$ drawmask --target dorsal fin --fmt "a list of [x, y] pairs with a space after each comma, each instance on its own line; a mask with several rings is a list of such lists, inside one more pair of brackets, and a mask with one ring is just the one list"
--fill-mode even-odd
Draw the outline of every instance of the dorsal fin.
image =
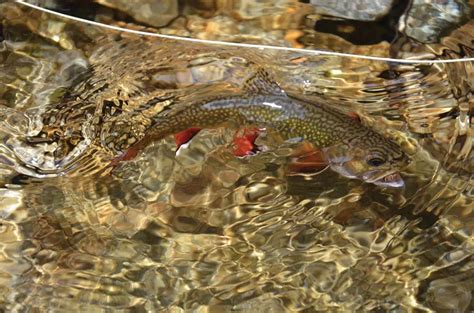
[[257, 94], [280, 95], [286, 95], [285, 91], [273, 80], [268, 72], [263, 69], [259, 69], [250, 76], [244, 83], [242, 88], [244, 92], [253, 95]]

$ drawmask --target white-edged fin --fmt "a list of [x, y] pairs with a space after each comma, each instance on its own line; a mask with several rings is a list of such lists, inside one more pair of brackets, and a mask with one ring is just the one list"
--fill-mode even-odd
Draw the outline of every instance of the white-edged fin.
[[176, 151], [175, 155], [179, 156], [183, 154], [183, 150], [184, 150], [188, 149], [191, 143], [191, 140], [189, 140], [189, 141], [185, 143], [180, 145]]
[[251, 75], [244, 83], [242, 87], [243, 91], [251, 95], [261, 94], [262, 95], [286, 95], [285, 91], [284, 91], [270, 75], [268, 72], [263, 69], [259, 69], [259, 70], [251, 74]]

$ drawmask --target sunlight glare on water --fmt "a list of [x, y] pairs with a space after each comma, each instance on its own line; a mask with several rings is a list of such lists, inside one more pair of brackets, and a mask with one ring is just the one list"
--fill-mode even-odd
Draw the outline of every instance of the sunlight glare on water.
[[[386, 311], [469, 312], [474, 310], [474, 243], [473, 72], [473, 62], [435, 63], [390, 62], [305, 52], [203, 44], [121, 32], [65, 18], [12, 2], [1, 2], [0, 9], [0, 311], [82, 311], [121, 310], [180, 312], [317, 312]], [[437, 1], [395, 1], [353, 1], [368, 8], [363, 15], [349, 1], [227, 1], [142, 1], [159, 14], [153, 17], [121, 0], [87, 1], [29, 1], [64, 13], [129, 29], [194, 38], [340, 52], [401, 59], [448, 60], [474, 57], [472, 5], [461, 0]], [[401, 171], [404, 188], [385, 187], [359, 179], [349, 178], [326, 166], [308, 171], [294, 160], [305, 138], [283, 139], [277, 126], [265, 125], [256, 138], [257, 151], [246, 157], [235, 156], [235, 135], [244, 133], [238, 119], [203, 129], [177, 150], [174, 134], [148, 142], [134, 156], [117, 163], [117, 159], [153, 132], [167, 114], [181, 110], [184, 123], [188, 108], [229, 96], [264, 95], [275, 83], [288, 94], [354, 115], [364, 125], [396, 143], [411, 160]], [[304, 119], [305, 125], [322, 126], [320, 120]], [[271, 82], [253, 79], [264, 72]]]

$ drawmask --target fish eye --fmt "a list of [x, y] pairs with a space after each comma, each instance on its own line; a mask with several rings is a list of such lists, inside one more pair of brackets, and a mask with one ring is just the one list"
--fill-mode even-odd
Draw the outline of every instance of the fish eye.
[[376, 167], [383, 165], [386, 161], [383, 158], [379, 157], [371, 157], [371, 158], [367, 160], [367, 164], [371, 166]]

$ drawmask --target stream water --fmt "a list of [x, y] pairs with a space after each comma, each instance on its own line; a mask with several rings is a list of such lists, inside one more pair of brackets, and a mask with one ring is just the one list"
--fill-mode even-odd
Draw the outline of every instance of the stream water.
[[[283, 1], [141, 1], [141, 7], [132, 1], [100, 0], [90, 1], [28, 1], [61, 13], [126, 29], [150, 32], [149, 36], [115, 30], [60, 16], [14, 2], [0, 2], [0, 311], [75, 311], [106, 312], [115, 310], [179, 312], [415, 312], [469, 312], [474, 310], [474, 190], [473, 67], [474, 45], [473, 3], [459, 0], [439, 1]], [[297, 142], [278, 140], [278, 134], [265, 131], [255, 142], [266, 149], [245, 158], [234, 155], [233, 139], [237, 129], [231, 125], [203, 129], [177, 152], [173, 135], [152, 142], [131, 159], [112, 166], [114, 160], [148, 133], [167, 109], [241, 93], [251, 76], [263, 71], [285, 91], [349, 114], [355, 112], [363, 124], [397, 143], [410, 158], [410, 163], [401, 170], [404, 188], [385, 187], [342, 176], [329, 168], [316, 171], [293, 172], [289, 170]], [[193, 42], [157, 37], [152, 34], [301, 49], [285, 50]], [[324, 54], [324, 50], [357, 55], [350, 56]], [[390, 61], [362, 58], [358, 55], [395, 59]]]

